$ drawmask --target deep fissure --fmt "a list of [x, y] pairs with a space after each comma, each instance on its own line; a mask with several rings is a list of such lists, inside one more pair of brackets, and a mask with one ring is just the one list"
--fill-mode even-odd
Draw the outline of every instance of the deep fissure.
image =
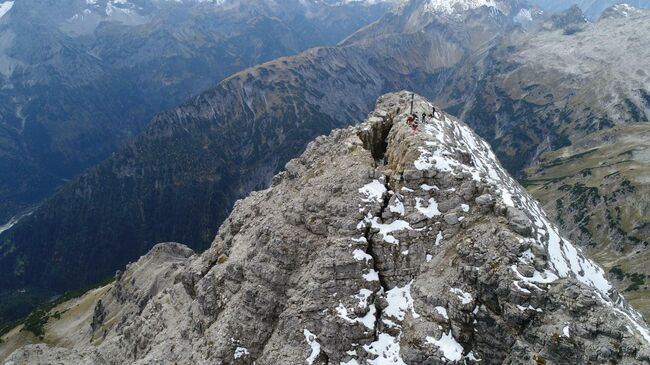
[[[368, 243], [366, 253], [372, 257], [373, 269], [377, 274], [379, 282], [383, 292], [386, 293], [389, 289], [379, 265], [378, 257], [374, 249], [375, 242], [371, 231], [372, 227], [371, 225], [367, 225], [365, 230], [364, 235]], [[382, 311], [378, 304], [377, 295], [381, 294], [377, 292], [374, 299], [373, 304], [375, 307], [375, 317], [374, 340], [377, 341], [379, 337], [379, 331], [382, 315]], [[389, 194], [387, 193], [382, 202], [382, 206], [377, 216], [380, 220], [389, 203]], [[386, 183], [384, 184], [389, 192], [390, 186]]]
[[385, 156], [388, 145], [388, 137], [393, 125], [393, 117], [388, 115], [381, 120], [383, 121], [374, 123], [369, 131], [365, 130], [359, 133], [359, 136], [363, 143], [363, 147], [371, 152], [371, 154], [375, 161], [375, 167], [385, 164]]
[[[364, 147], [370, 151], [374, 159], [375, 165], [375, 169], [386, 164], [385, 156], [388, 146], [388, 137], [393, 125], [393, 119], [388, 116], [382, 122], [373, 124], [370, 134], [360, 135], [360, 137], [364, 143]], [[375, 243], [371, 225], [367, 225], [365, 229], [364, 236], [368, 244], [366, 253], [372, 257], [373, 269], [377, 274], [380, 285], [382, 289], [381, 292], [386, 293], [389, 289], [384, 277], [380, 268], [378, 257], [375, 251]], [[388, 181], [388, 177], [383, 175], [386, 192], [381, 203], [381, 207], [376, 217], [383, 223], [382, 217], [390, 202], [390, 197], [391, 187]], [[375, 308], [374, 342], [378, 340], [382, 315], [382, 311], [378, 304], [377, 295], [381, 294], [377, 291], [373, 304]]]

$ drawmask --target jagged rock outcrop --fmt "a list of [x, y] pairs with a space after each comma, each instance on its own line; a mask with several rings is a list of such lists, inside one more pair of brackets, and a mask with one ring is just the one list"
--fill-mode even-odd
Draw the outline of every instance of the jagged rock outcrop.
[[[409, 92], [384, 95], [365, 123], [315, 139], [300, 158], [290, 161], [267, 190], [256, 192], [238, 203], [221, 228], [209, 250], [198, 256], [180, 244], [161, 244], [123, 272], [109, 290], [98, 298], [89, 319], [75, 331], [76, 342], [66, 345], [27, 345], [11, 354], [8, 364], [48, 362], [84, 364], [158, 363], [229, 364], [434, 364], [442, 363], [523, 364], [636, 364], [650, 361], [650, 336], [644, 322], [609, 285], [602, 270], [558, 234], [540, 207], [501, 167], [488, 145], [462, 123], [441, 112], [414, 131], [404, 122], [409, 108]], [[430, 113], [433, 105], [416, 96], [414, 111]], [[48, 324], [46, 331], [72, 319], [64, 315]]]
[[[429, 96], [445, 85], [445, 75], [460, 64], [475, 50], [515, 25], [501, 13], [485, 7], [473, 9], [460, 18], [442, 18], [424, 9], [429, 0], [417, 0], [387, 15], [374, 25], [335, 47], [318, 47], [292, 57], [285, 57], [239, 72], [208, 91], [156, 117], [141, 135], [108, 159], [69, 182], [30, 215], [0, 236], [0, 325], [29, 312], [29, 306], [16, 303], [45, 301], [55, 295], [82, 288], [102, 280], [123, 266], [143, 255], [157, 242], [182, 242], [194, 249], [203, 250], [210, 246], [215, 230], [229, 214], [235, 201], [252, 191], [268, 187], [273, 176], [291, 159], [300, 155], [308, 143], [316, 137], [360, 120], [372, 109], [376, 99], [388, 90], [414, 89]], [[245, 4], [276, 3], [279, 7], [289, 6], [287, 2], [245, 0]], [[223, 24], [210, 13], [205, 13], [211, 24]], [[268, 47], [275, 42], [252, 41]], [[2, 308], [17, 308], [21, 310], [6, 311]]]

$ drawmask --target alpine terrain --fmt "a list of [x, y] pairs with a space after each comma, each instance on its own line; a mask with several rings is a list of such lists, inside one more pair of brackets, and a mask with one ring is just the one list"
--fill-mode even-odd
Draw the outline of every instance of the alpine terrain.
[[[208, 247], [217, 228], [228, 215], [235, 201], [253, 190], [267, 187], [273, 175], [287, 162], [301, 153], [309, 141], [336, 128], [350, 125], [370, 111], [376, 98], [387, 91], [409, 88], [431, 95], [444, 86], [444, 78], [475, 50], [504, 31], [518, 26], [515, 17], [518, 8], [503, 8], [507, 14], [485, 6], [474, 7], [457, 12], [443, 7], [431, 7], [427, 0], [409, 3], [349, 37], [338, 46], [314, 48], [292, 57], [283, 57], [237, 73], [219, 83], [216, 87], [167, 112], [160, 113], [140, 135], [111, 157], [74, 179], [11, 229], [0, 235], [0, 287], [7, 293], [0, 298], [0, 322], [16, 318], [15, 313], [69, 290], [76, 290], [100, 282], [120, 268], [144, 254], [157, 242], [180, 241], [199, 251]], [[8, 308], [3, 316], [2, 303]]]
[[647, 125], [650, 115], [650, 12], [621, 5], [608, 8], [596, 23], [585, 22], [584, 15], [574, 9], [542, 22], [543, 32], [513, 33], [487, 52], [477, 53], [475, 59], [457, 71], [448, 83], [449, 88], [435, 100], [454, 114], [459, 115], [493, 146], [497, 155], [508, 170], [520, 177], [536, 198], [540, 199], [567, 237], [587, 250], [593, 258], [605, 267], [614, 283], [635, 306], [646, 315], [650, 315], [650, 298], [646, 280], [650, 274], [647, 225], [649, 221], [648, 180], [647, 137]]
[[31, 209], [71, 178], [108, 157], [141, 131], [156, 113], [174, 107], [189, 97], [214, 86], [224, 78], [237, 71], [278, 57], [294, 54], [313, 46], [334, 44], [359, 28], [379, 18], [392, 4], [388, 2], [349, 2], [246, 0], [228, 1], [178, 0], [62, 0], [56, 1], [26, 0], [0, 1], [0, 152], [0, 225]]
[[[208, 247], [217, 228], [229, 214], [235, 201], [253, 190], [267, 188], [273, 175], [288, 161], [299, 155], [314, 137], [354, 123], [370, 111], [376, 98], [387, 91], [409, 88], [427, 96], [450, 113], [458, 115], [490, 143], [507, 170], [520, 178], [537, 179], [527, 173], [560, 149], [604, 130], [643, 122], [647, 107], [648, 81], [643, 66], [648, 61], [649, 12], [621, 6], [611, 8], [596, 22], [589, 22], [577, 7], [551, 16], [519, 1], [441, 1], [415, 0], [402, 3], [375, 22], [351, 34], [335, 46], [319, 47], [288, 57], [284, 57], [232, 74], [213, 88], [168, 111], [158, 114], [140, 135], [104, 161], [69, 182], [30, 214], [0, 236], [0, 322], [5, 322], [56, 295], [98, 283], [149, 250], [155, 242], [178, 241], [200, 251]], [[579, 237], [571, 216], [580, 209], [571, 209], [559, 226], [575, 243], [595, 248], [592, 252], [609, 271], [619, 263], [619, 237], [636, 243], [624, 252], [631, 266], [621, 265], [609, 276], [622, 291], [641, 281], [625, 292], [644, 313], [650, 313], [641, 274], [646, 276], [645, 251], [639, 234], [629, 235], [640, 223], [596, 237]], [[642, 208], [645, 190], [638, 188], [633, 196]], [[531, 184], [536, 196], [546, 203], [561, 195], [540, 196]], [[570, 172], [579, 177], [582, 167]], [[331, 4], [327, 9], [344, 9]], [[583, 222], [578, 213], [576, 222]]]
[[612, 0], [536, 0], [530, 0], [530, 2], [540, 6], [543, 9], [550, 12], [556, 12], [565, 10], [574, 5], [578, 6], [586, 15], [590, 20], [595, 20], [608, 8], [614, 5], [621, 4], [623, 3], [634, 7], [646, 9], [650, 8], [650, 0], [628, 0], [624, 1]]
[[[250, 364], [440, 364], [444, 363], [489, 364], [637, 364], [650, 362], [650, 334], [645, 323], [607, 281], [603, 270], [559, 234], [538, 203], [501, 167], [488, 144], [461, 122], [444, 113], [436, 113], [414, 130], [405, 122], [411, 107], [411, 92], [383, 95], [366, 121], [358, 126], [337, 130], [310, 143], [302, 156], [287, 163], [285, 170], [273, 178], [273, 186], [238, 201], [208, 250], [199, 255], [180, 243], [162, 243], [117, 275], [114, 282], [56, 307], [46, 314], [40, 341], [17, 328], [3, 337], [2, 354], [8, 364], [62, 363], [87, 364], [215, 363]], [[417, 95], [413, 108], [416, 113], [431, 113], [433, 105]]]
[[[535, 197], [541, 200], [556, 222], [573, 242], [586, 248], [592, 257], [604, 266], [619, 288], [634, 305], [646, 315], [650, 314], [650, 303], [646, 277], [650, 274], [648, 240], [650, 217], [648, 147], [648, 122], [650, 118], [650, 76], [647, 72], [650, 66], [650, 19], [648, 11], [635, 10], [628, 7], [617, 6], [609, 9], [598, 22], [573, 35], [566, 36], [559, 42], [548, 39], [534, 38], [532, 44], [562, 44], [556, 47], [539, 46], [521, 53], [523, 63], [548, 75], [554, 75], [558, 79], [547, 84], [541, 83], [527, 90], [520, 86], [511, 89], [515, 98], [545, 105], [537, 109], [548, 111], [546, 123], [534, 123], [540, 114], [529, 114], [527, 120], [541, 129], [551, 130], [548, 140], [531, 137], [547, 148], [538, 148], [534, 153], [534, 161], [523, 174], [526, 184]], [[517, 82], [516, 72], [528, 72], [523, 68], [510, 74], [508, 84]], [[581, 59], [578, 69], [572, 59]]]

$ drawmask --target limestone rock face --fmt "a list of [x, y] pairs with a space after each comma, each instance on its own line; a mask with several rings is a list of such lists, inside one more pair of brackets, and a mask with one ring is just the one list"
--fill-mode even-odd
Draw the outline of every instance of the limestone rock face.
[[[540, 207], [502, 168], [487, 144], [462, 123], [440, 112], [413, 131], [405, 122], [410, 109], [410, 92], [382, 95], [374, 112], [360, 125], [316, 138], [301, 157], [290, 161], [269, 187], [238, 202], [208, 251], [198, 256], [180, 244], [162, 244], [118, 275], [116, 281], [90, 311], [84, 335], [69, 346], [28, 345], [14, 352], [6, 363], [143, 364], [464, 364], [636, 364], [650, 361], [650, 335], [642, 318], [611, 287], [602, 270], [557, 232]], [[413, 111], [431, 113], [433, 105], [416, 95]]]

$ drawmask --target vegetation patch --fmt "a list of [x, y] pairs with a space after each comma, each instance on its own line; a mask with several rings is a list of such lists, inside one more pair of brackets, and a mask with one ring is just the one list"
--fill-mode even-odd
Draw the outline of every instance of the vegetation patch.
[[646, 275], [642, 273], [632, 273], [627, 276], [632, 282], [624, 291], [628, 292], [631, 291], [635, 291], [639, 289], [640, 287], [645, 285], [645, 283]]
[[581, 183], [576, 184], [567, 188], [567, 185], [563, 185], [560, 189], [568, 190], [572, 194], [573, 199], [569, 207], [574, 213], [575, 224], [578, 224], [578, 228], [585, 234], [589, 234], [587, 227], [589, 222], [591, 211], [590, 213], [590, 208], [595, 206], [600, 198], [597, 187], [588, 187]]
[[642, 273], [627, 273], [619, 266], [621, 265], [617, 265], [613, 267], [608, 271], [618, 280], [621, 281], [627, 278], [632, 282], [624, 291], [626, 292], [635, 291], [639, 290], [642, 286], [645, 286], [646, 275]]
[[557, 166], [574, 161], [578, 159], [589, 155], [599, 150], [597, 149], [599, 148], [595, 148], [579, 153], [575, 154], [571, 156], [564, 158], [559, 157], [552, 160], [549, 163], [542, 165], [542, 168], [548, 168]]
[[568, 135], [564, 134], [560, 134], [557, 138], [552, 141], [551, 145], [552, 149], [556, 150], [564, 147], [569, 146], [572, 144], [570, 139], [569, 139]]
[[559, 225], [564, 226], [565, 221], [564, 220], [563, 216], [564, 206], [563, 200], [564, 199], [560, 198], [556, 200], [556, 221], [557, 221]]
[[37, 337], [42, 338], [44, 334], [44, 328], [50, 318], [59, 319], [62, 313], [57, 311], [50, 316], [50, 311], [56, 306], [72, 299], [78, 298], [91, 290], [99, 288], [112, 283], [115, 279], [112, 277], [92, 286], [82, 289], [68, 292], [49, 302], [40, 306], [29, 314], [26, 318], [9, 323], [0, 328], [0, 336], [4, 335], [17, 326], [23, 324], [22, 331], [27, 331], [32, 332]]

